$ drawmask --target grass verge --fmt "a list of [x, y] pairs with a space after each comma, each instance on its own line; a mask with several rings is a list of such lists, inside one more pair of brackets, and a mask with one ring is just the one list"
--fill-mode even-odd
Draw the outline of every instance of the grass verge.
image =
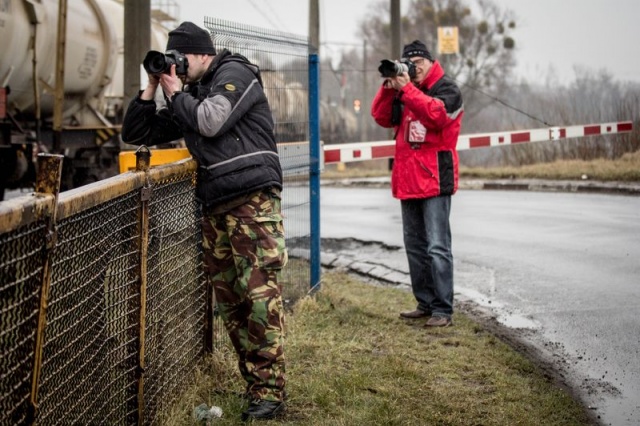
[[[422, 322], [408, 323], [398, 318], [398, 312], [414, 306], [413, 296], [407, 292], [365, 284], [348, 275], [330, 272], [324, 274], [322, 290], [314, 296], [301, 299], [287, 316], [288, 410], [282, 419], [262, 424], [319, 425], [536, 425], [583, 425], [591, 423], [583, 407], [557, 386], [532, 363], [468, 318], [458, 313], [454, 316], [455, 326], [443, 329], [429, 330], [422, 327]], [[221, 407], [225, 415], [215, 425], [237, 424], [246, 403], [240, 396], [245, 387], [237, 371], [236, 358], [228, 346], [208, 358], [190, 388], [162, 422], [167, 425], [192, 425], [191, 414], [194, 407], [204, 402]]]
[[[586, 176], [588, 180], [607, 181], [640, 182], [640, 151], [632, 153], [628, 153], [617, 159], [613, 160], [598, 159], [589, 161], [577, 160], [566, 160], [515, 167], [460, 167], [459, 173], [461, 178], [491, 179], [538, 179], [561, 180], [583, 180]], [[327, 166], [322, 175], [322, 179], [360, 178], [389, 176], [388, 160], [378, 160], [368, 162], [348, 164], [338, 167], [333, 165]]]
[[590, 161], [576, 160], [557, 161], [549, 163], [543, 163], [518, 167], [472, 168], [460, 168], [460, 177], [467, 178], [498, 179], [506, 178], [564, 180], [579, 180], [586, 179], [601, 181], [612, 181], [635, 182], [640, 181], [640, 152], [626, 153], [618, 159], [614, 160], [599, 159]]

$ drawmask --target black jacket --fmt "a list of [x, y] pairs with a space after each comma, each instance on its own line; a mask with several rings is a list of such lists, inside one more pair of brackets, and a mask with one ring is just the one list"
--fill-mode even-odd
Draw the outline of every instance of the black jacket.
[[186, 91], [176, 93], [168, 107], [157, 109], [155, 101], [144, 101], [138, 97], [130, 103], [122, 127], [122, 140], [127, 143], [153, 145], [169, 142], [183, 137], [191, 154], [198, 164], [197, 198], [206, 206], [213, 206], [267, 187], [282, 189], [282, 172], [275, 141], [273, 117], [263, 89], [258, 68], [241, 55], [233, 54], [225, 49], [215, 57], [210, 67], [201, 80]]

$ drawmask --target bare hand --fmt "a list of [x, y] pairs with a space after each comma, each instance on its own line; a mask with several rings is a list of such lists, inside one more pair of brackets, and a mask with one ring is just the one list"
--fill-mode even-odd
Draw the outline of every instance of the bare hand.
[[156, 87], [159, 85], [160, 79], [158, 75], [154, 74], [148, 74], [148, 81], [149, 81], [148, 85], [151, 86]]
[[175, 65], [171, 66], [170, 74], [162, 74], [160, 77], [160, 84], [165, 94], [169, 99], [173, 96], [175, 92], [178, 92], [182, 90], [182, 82], [177, 76], [175, 70]]
[[148, 82], [147, 86], [143, 91], [140, 96], [142, 100], [150, 100], [154, 99], [156, 91], [160, 81], [158, 76], [153, 74], [148, 74]]
[[407, 73], [402, 73], [401, 75], [389, 78], [388, 80], [390, 84], [390, 86], [397, 90], [400, 90], [411, 81], [410, 78]]

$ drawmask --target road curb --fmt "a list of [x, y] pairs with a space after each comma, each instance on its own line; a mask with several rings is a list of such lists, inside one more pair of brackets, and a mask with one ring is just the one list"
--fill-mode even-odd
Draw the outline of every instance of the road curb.
[[600, 193], [607, 194], [632, 195], [636, 196], [640, 195], [640, 185], [612, 182], [590, 182], [568, 181], [519, 180], [514, 180], [504, 181], [499, 180], [495, 181], [484, 181], [482, 184], [482, 189], [489, 190], [514, 190], [527, 191], [550, 192]]
[[[586, 193], [614, 194], [619, 195], [640, 196], [640, 183], [589, 181], [554, 180], [532, 179], [497, 179], [493, 180], [467, 179], [461, 178], [459, 182], [459, 190], [503, 190], [549, 192]], [[390, 187], [390, 177], [377, 177], [375, 178], [354, 178], [332, 179], [323, 179], [320, 183], [324, 186], [353, 187]]]

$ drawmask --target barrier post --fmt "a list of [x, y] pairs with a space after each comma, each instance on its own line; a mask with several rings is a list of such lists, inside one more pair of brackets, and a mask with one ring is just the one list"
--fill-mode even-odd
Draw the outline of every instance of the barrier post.
[[138, 245], [139, 305], [138, 362], [137, 375], [137, 384], [138, 388], [137, 401], [138, 425], [143, 425], [145, 413], [144, 393], [145, 363], [146, 323], [148, 253], [149, 233], [149, 203], [152, 193], [152, 189], [150, 184], [148, 174], [150, 165], [151, 151], [145, 146], [141, 146], [136, 152], [136, 171], [145, 173], [146, 177], [146, 183], [140, 190], [140, 205], [138, 221]]
[[320, 102], [319, 95], [319, 62], [317, 54], [309, 54], [309, 123], [310, 145], [310, 220], [311, 224], [310, 235], [310, 287], [315, 290], [319, 289], [321, 274], [320, 251], [321, 247], [320, 224], [320, 183], [321, 157], [319, 111]]
[[64, 156], [52, 154], [39, 154], [37, 163], [38, 167], [35, 192], [54, 196], [53, 208], [47, 224], [47, 230], [43, 260], [43, 266], [41, 284], [40, 300], [34, 351], [34, 363], [32, 375], [32, 382], [30, 400], [30, 409], [28, 415], [28, 423], [35, 424], [37, 414], [39, 385], [42, 366], [42, 359], [46, 321], [46, 317], [51, 279], [51, 258], [56, 242], [57, 201], [60, 190], [62, 169]]

